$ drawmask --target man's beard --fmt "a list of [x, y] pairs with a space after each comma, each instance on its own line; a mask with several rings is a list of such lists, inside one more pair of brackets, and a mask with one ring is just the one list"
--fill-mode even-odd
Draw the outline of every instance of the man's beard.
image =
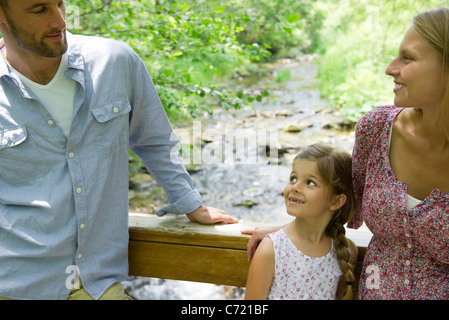
[[[18, 28], [14, 22], [7, 15], [7, 20], [9, 27], [10, 33], [12, 37], [19, 46], [23, 49], [27, 51], [35, 54], [41, 56], [49, 58], [54, 58], [59, 57], [67, 51], [67, 47], [66, 30], [63, 30], [63, 35], [64, 36], [62, 41], [52, 46], [47, 45], [43, 40], [40, 41], [33, 38], [33, 35]], [[47, 33], [48, 35], [58, 33], [62, 30], [54, 30]]]

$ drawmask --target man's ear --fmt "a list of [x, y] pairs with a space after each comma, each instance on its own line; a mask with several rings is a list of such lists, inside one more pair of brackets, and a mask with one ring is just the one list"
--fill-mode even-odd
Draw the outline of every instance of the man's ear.
[[347, 198], [345, 194], [337, 194], [339, 195], [334, 195], [331, 200], [330, 210], [333, 211], [335, 211], [341, 208], [346, 202]]

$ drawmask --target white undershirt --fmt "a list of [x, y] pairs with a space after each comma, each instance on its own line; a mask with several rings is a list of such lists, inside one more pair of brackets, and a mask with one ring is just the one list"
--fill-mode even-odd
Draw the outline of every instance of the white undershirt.
[[49, 124], [53, 124], [53, 119], [56, 124], [60, 126], [66, 137], [68, 137], [70, 130], [72, 119], [73, 107], [73, 103], [76, 87], [76, 82], [72, 79], [67, 79], [64, 77], [64, 73], [68, 68], [68, 59], [67, 54], [63, 54], [57, 73], [48, 85], [42, 85], [32, 81], [23, 75], [8, 64], [12, 71], [19, 77], [22, 82], [28, 86], [39, 99], [42, 104], [46, 107], [52, 118], [48, 122]]
[[[412, 209], [421, 203], [422, 201], [411, 196], [412, 195], [407, 194], [407, 210], [411, 210]], [[389, 150], [390, 148], [391, 140], [393, 128], [393, 123], [390, 129], [389, 139], [388, 146]]]

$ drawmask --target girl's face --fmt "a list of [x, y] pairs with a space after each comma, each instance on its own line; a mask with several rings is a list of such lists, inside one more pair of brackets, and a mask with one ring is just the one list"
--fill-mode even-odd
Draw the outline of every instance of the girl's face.
[[425, 108], [430, 106], [440, 108], [447, 84], [447, 75], [445, 83], [441, 83], [441, 79], [442, 65], [441, 58], [437, 51], [428, 45], [426, 41], [411, 27], [406, 33], [400, 46], [398, 55], [389, 65], [386, 70], [386, 74], [393, 77], [395, 85], [394, 89], [395, 97], [395, 105], [399, 107], [404, 107]]
[[295, 159], [289, 181], [284, 190], [284, 196], [286, 205], [287, 213], [292, 216], [304, 218], [331, 218], [334, 210], [337, 210], [334, 204], [335, 200], [331, 193], [330, 187], [325, 183], [318, 170], [316, 162], [304, 159]]

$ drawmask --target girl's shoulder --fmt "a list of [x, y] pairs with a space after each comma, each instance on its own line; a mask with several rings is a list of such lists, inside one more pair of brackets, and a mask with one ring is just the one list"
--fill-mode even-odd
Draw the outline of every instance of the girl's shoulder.
[[255, 255], [255, 259], [257, 255], [257, 260], [261, 260], [265, 262], [269, 262], [273, 260], [274, 260], [275, 254], [275, 250], [273, 241], [270, 236], [267, 235], [260, 243], [257, 248]]
[[274, 248], [280, 248], [287, 244], [291, 244], [291, 240], [288, 235], [284, 229], [286, 227], [284, 227], [275, 232], [271, 233], [266, 236], [266, 238], [270, 239]]
[[284, 228], [280, 228], [280, 229], [267, 235], [266, 238], [268, 238], [272, 240], [272, 241], [286, 237], [285, 231], [282, 229]]

